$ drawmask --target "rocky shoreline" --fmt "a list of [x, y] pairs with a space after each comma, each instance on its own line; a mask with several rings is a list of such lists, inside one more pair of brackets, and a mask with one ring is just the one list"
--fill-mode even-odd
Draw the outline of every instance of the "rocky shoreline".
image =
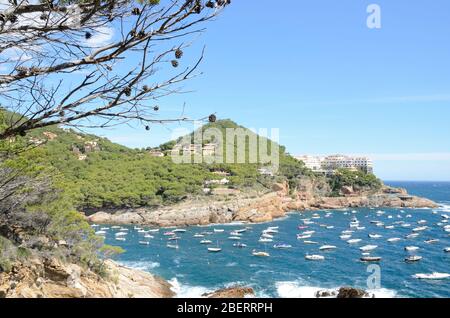
[[36, 259], [27, 264], [16, 264], [10, 273], [0, 273], [0, 298], [125, 298], [167, 298], [175, 295], [171, 289], [171, 285], [163, 279], [143, 271], [127, 268], [110, 260], [104, 261], [107, 269], [107, 277], [102, 277], [75, 264], [67, 264], [55, 259], [43, 260]]
[[337, 197], [329, 197], [316, 194], [312, 191], [308, 190], [290, 194], [286, 184], [276, 184], [271, 192], [255, 197], [238, 196], [225, 200], [221, 198], [213, 198], [201, 201], [190, 200], [171, 206], [154, 209], [143, 208], [108, 211], [100, 211], [86, 217], [89, 222], [103, 224], [135, 224], [161, 227], [203, 225], [218, 223], [245, 222], [255, 223], [266, 222], [285, 216], [288, 211], [326, 210], [363, 207], [370, 208], [434, 208], [439, 207], [436, 203], [427, 199], [409, 195], [404, 189], [385, 187], [374, 193], [361, 193], [355, 192], [351, 189], [345, 189], [345, 195]]

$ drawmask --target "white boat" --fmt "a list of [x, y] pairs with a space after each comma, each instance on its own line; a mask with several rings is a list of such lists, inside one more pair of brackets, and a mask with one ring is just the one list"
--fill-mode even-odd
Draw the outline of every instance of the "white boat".
[[361, 239], [351, 239], [346, 242], [349, 244], [354, 244], [358, 243], [362, 241]]
[[143, 234], [147, 233], [147, 231], [142, 229], [140, 229], [136, 231], [139, 232], [137, 233]]
[[420, 248], [416, 246], [407, 246], [406, 248], [405, 246], [405, 251], [412, 252], [419, 250]]
[[254, 256], [261, 257], [269, 257], [270, 255], [269, 253], [261, 251], [254, 251], [256, 250], [252, 251], [252, 255]]
[[266, 233], [263, 233], [261, 236], [261, 237], [271, 239], [273, 239], [274, 236]]
[[148, 232], [150, 232], [154, 233], [159, 232], [159, 229], [149, 229]]
[[382, 260], [382, 258], [381, 257], [373, 256], [363, 256], [365, 257], [361, 257], [360, 260], [364, 262], [378, 262]]
[[387, 242], [393, 243], [397, 242], [401, 240], [401, 238], [393, 237], [395, 238], [391, 238], [387, 239]]
[[423, 225], [421, 224], [425, 224], [428, 222], [425, 220], [420, 220], [416, 222], [418, 223], [417, 224]]
[[274, 243], [273, 248], [278, 249], [285, 249], [292, 248], [292, 245], [288, 244], [281, 243], [279, 244], [275, 244]]
[[247, 245], [239, 242], [238, 243], [234, 243], [233, 245], [234, 247], [243, 248], [247, 247]]
[[231, 231], [230, 234], [232, 236], [241, 236], [243, 235], [239, 232], [235, 231]]
[[376, 234], [368, 234], [368, 237], [372, 239], [377, 239], [382, 238], [382, 235]]
[[119, 232], [115, 234], [116, 237], [123, 236], [125, 236], [129, 234], [126, 232]]
[[150, 242], [146, 241], [139, 241], [139, 244], [142, 245], [150, 245]]
[[145, 234], [144, 237], [144, 238], [148, 238], [151, 239], [155, 237], [149, 234]]
[[308, 260], [316, 261], [320, 260], [324, 260], [325, 258], [324, 256], [320, 255], [305, 255], [305, 259]]
[[300, 234], [304, 235], [311, 235], [315, 233], [315, 231], [306, 231]]
[[415, 238], [419, 236], [419, 233], [412, 233], [407, 235], [404, 237], [407, 239]]
[[219, 247], [212, 247], [207, 249], [209, 253], [210, 252], [214, 253], [221, 252], [222, 249]]
[[166, 247], [168, 248], [175, 249], [179, 249], [179, 248], [178, 244], [174, 245], [175, 244], [167, 244]]
[[168, 232], [163, 233], [164, 236], [171, 236], [175, 235], [175, 233], [170, 231]]
[[96, 231], [95, 234], [98, 235], [105, 235], [106, 233], [106, 231], [102, 230], [98, 231]]
[[279, 228], [279, 226], [272, 226], [267, 228], [269, 229], [267, 230], [278, 230]]
[[439, 242], [439, 239], [428, 239], [430, 240], [425, 240], [424, 243], [429, 244], [433, 244]]
[[410, 256], [405, 258], [405, 262], [410, 263], [414, 262], [418, 262], [418, 261], [422, 260], [423, 257], [422, 256], [414, 255], [412, 256]]
[[404, 223], [400, 226], [406, 228], [411, 227], [411, 224], [407, 223]]
[[216, 233], [220, 233], [224, 232], [224, 229], [214, 229], [213, 231]]
[[193, 237], [196, 238], [202, 238], [206, 235], [200, 234], [194, 234]]
[[97, 224], [92, 224], [91, 227], [96, 228], [94, 227], [99, 227], [99, 225]]
[[413, 277], [419, 279], [436, 280], [445, 279], [450, 277], [450, 274], [446, 273], [441, 273], [435, 272], [431, 274], [417, 274], [413, 275]]
[[201, 239], [200, 244], [212, 244], [212, 241], [210, 240], [202, 240]]
[[324, 245], [320, 247], [319, 250], [325, 251], [332, 250], [336, 249], [338, 247], [331, 245]]
[[350, 230], [345, 230], [340, 233], [342, 234], [350, 234], [354, 233], [354, 231]]
[[115, 240], [120, 241], [126, 241], [126, 238], [122, 237], [116, 237]]
[[265, 238], [261, 238], [257, 241], [261, 243], [270, 243], [274, 241], [271, 239]]
[[366, 252], [374, 250], [379, 246], [375, 245], [366, 245], [361, 247], [360, 246], [360, 250]]
[[278, 230], [274, 229], [265, 229], [267, 230], [263, 230], [262, 233], [269, 234], [274, 234], [278, 233]]
[[341, 234], [340, 239], [345, 240], [347, 240], [351, 238], [351, 235], [347, 234], [348, 235], [342, 235]]
[[301, 240], [303, 239], [307, 239], [311, 238], [311, 235], [305, 235], [297, 234], [297, 239]]
[[334, 226], [326, 226], [326, 229], [334, 229]]
[[241, 240], [241, 237], [237, 236], [231, 236], [229, 237], [228, 238], [228, 239], [233, 240]]
[[303, 241], [303, 243], [308, 244], [318, 244], [318, 242], [308, 240], [304, 240], [306, 241]]
[[444, 252], [449, 253], [450, 253], [450, 247], [446, 247], [445, 249], [444, 247]]
[[390, 226], [385, 226], [385, 229], [393, 229], [396, 227], [392, 225], [388, 225]]
[[106, 231], [110, 229], [109, 227], [101, 227], [100, 230]]
[[370, 252], [364, 252], [360, 254], [363, 256], [370, 256]]
[[135, 226], [134, 229], [135, 230], [140, 231], [138, 230], [142, 230], [142, 228], [140, 227]]
[[424, 231], [428, 229], [428, 226], [421, 226], [423, 227], [418, 227], [413, 229], [413, 230], [411, 231], [416, 232]]
[[112, 226], [111, 229], [120, 229], [120, 226]]
[[174, 237], [170, 237], [169, 236], [168, 241], [172, 241], [181, 239], [181, 237], [173, 236]]
[[247, 231], [247, 228], [243, 228], [245, 229], [237, 229], [233, 232], [239, 233], [242, 233]]
[[360, 226], [355, 229], [360, 230], [364, 230], [367, 228], [363, 226]]
[[171, 232], [178, 233], [182, 233], [186, 232], [186, 229], [175, 229]]

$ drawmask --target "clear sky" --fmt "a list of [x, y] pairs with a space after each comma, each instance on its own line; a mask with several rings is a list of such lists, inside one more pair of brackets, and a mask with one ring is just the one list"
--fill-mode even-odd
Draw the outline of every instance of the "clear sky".
[[[183, 85], [194, 92], [170, 97], [160, 102], [162, 114], [169, 117], [177, 116], [186, 102], [186, 114], [194, 119], [215, 112], [219, 118], [230, 118], [242, 125], [255, 128], [280, 128], [280, 141], [291, 154], [325, 154], [332, 153], [367, 154], [375, 158], [375, 172], [384, 180], [450, 180], [450, 0], [371, 0], [342, 0], [286, 1], [234, 0], [229, 8], [214, 22], [208, 24], [208, 29], [187, 52], [187, 56], [194, 56], [206, 44], [206, 56], [201, 68], [203, 75]], [[170, 139], [173, 126], [151, 128], [151, 132], [124, 127], [98, 132], [114, 141], [133, 147], [153, 146]], [[381, 29], [369, 29], [366, 24], [367, 5], [375, 3], [381, 6]]]

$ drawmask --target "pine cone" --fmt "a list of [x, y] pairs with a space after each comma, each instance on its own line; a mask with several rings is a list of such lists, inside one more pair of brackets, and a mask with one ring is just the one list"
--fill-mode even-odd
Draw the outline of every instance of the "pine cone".
[[128, 98], [131, 94], [131, 88], [130, 87], [126, 87], [124, 90], [124, 93]]
[[214, 8], [215, 6], [214, 2], [213, 1], [209, 1], [204, 5], [209, 8]]
[[181, 49], [177, 49], [175, 52], [175, 55], [176, 59], [180, 59], [183, 55], [183, 51]]
[[159, 106], [157, 105], [156, 106], [155, 105], [153, 109], [155, 110], [153, 111], [158, 111], [159, 110]]
[[148, 132], [150, 130], [150, 126], [146, 125], [148, 126], [145, 126], [145, 128]]
[[139, 15], [140, 13], [140, 9], [136, 7], [132, 9], [132, 14], [135, 15]]
[[92, 36], [92, 34], [88, 31], [86, 32], [85, 33], [85, 39], [90, 39]]
[[212, 123], [216, 122], [216, 115], [212, 114], [208, 117], [209, 122]]
[[171, 63], [174, 68], [178, 67], [179, 65], [178, 61], [174, 60], [172, 60]]

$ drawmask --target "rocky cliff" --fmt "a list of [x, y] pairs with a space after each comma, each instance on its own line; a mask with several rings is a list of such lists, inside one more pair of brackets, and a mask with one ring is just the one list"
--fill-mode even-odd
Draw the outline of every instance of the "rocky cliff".
[[171, 297], [174, 295], [170, 288], [170, 284], [163, 279], [142, 271], [127, 268], [109, 260], [105, 262], [107, 276], [104, 278], [75, 264], [67, 264], [55, 259], [43, 260], [35, 259], [26, 264], [16, 264], [9, 273], [0, 273], [0, 297], [25, 298], [163, 298]]
[[241, 221], [256, 223], [269, 221], [284, 216], [286, 212], [295, 211], [352, 208], [362, 207], [379, 208], [383, 207], [404, 208], [434, 208], [438, 205], [430, 200], [408, 195], [404, 189], [385, 187], [376, 192], [358, 192], [351, 189], [345, 189], [345, 194], [338, 197], [327, 197], [315, 189], [315, 185], [310, 183], [304, 186], [301, 191], [289, 194], [289, 190], [286, 184], [274, 184], [273, 191], [254, 197], [246, 197], [244, 194], [227, 200], [217, 198], [201, 201], [187, 201], [172, 206], [155, 209], [142, 208], [129, 210], [107, 211], [101, 211], [88, 216], [89, 222], [109, 224], [138, 224], [158, 226], [173, 226], [204, 225], [214, 223], [226, 223]]

